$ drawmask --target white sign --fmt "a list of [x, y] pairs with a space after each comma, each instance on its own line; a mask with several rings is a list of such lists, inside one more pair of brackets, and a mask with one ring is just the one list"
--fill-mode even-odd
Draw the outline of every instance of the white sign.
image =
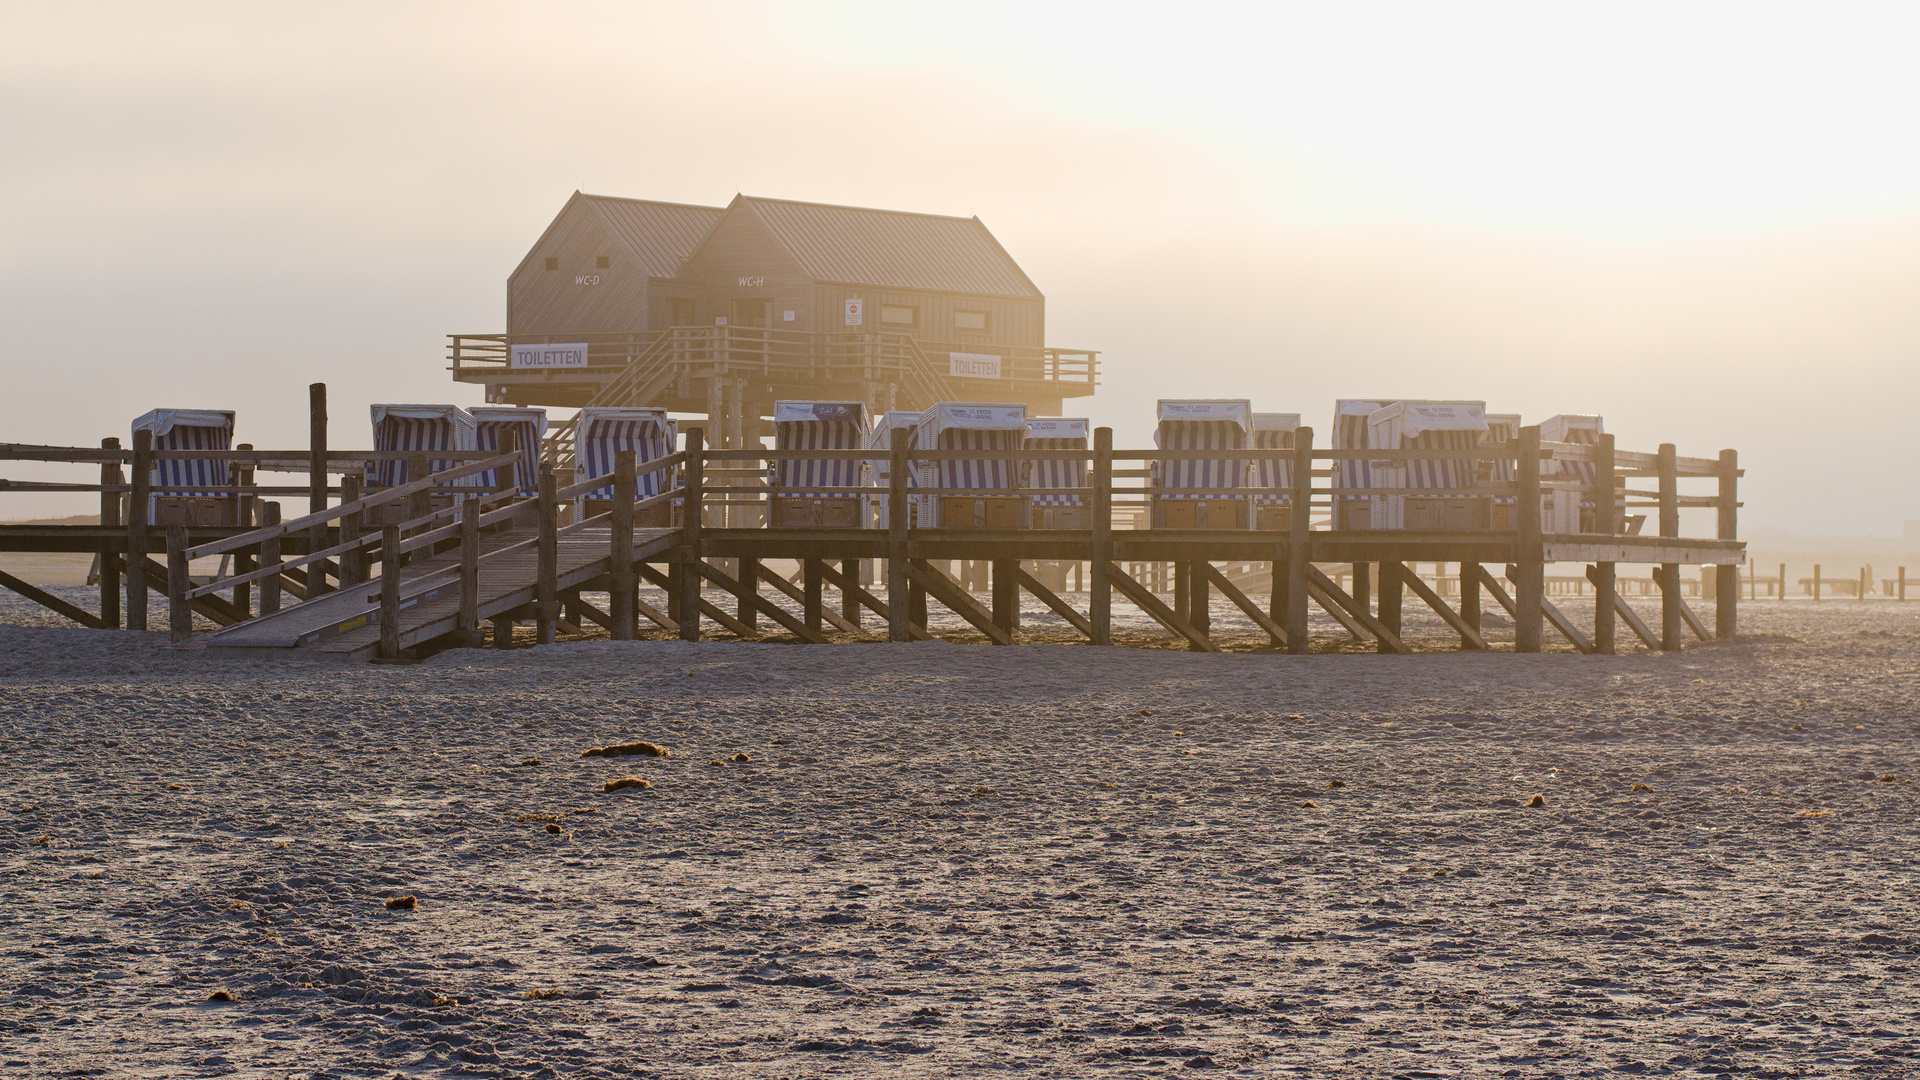
[[588, 367], [588, 343], [572, 344], [515, 344], [511, 346], [510, 365], [511, 369], [538, 369]]
[[845, 326], [858, 326], [863, 324], [863, 300], [856, 298], [845, 300]]
[[1002, 377], [1001, 366], [1002, 358], [997, 355], [954, 352], [949, 354], [950, 375], [977, 378], [990, 378], [997, 379]]
[[597, 274], [591, 275], [577, 275], [575, 279], [575, 285], [598, 285], [601, 281], [601, 277]]
[[738, 287], [747, 288], [765, 286], [765, 276], [742, 276], [738, 278]]

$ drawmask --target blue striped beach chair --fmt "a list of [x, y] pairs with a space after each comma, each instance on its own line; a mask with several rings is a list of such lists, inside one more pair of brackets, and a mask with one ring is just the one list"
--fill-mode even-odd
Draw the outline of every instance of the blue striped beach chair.
[[[978, 490], [979, 497], [961, 495], [919, 496], [918, 524], [922, 527], [1026, 528], [1030, 523], [1030, 501], [1014, 494], [1014, 462], [1009, 460], [957, 459], [917, 463], [921, 487]], [[939, 403], [923, 412], [916, 432], [919, 450], [1018, 450], [1026, 433], [1025, 405], [1008, 403]]]
[[[1257, 460], [1253, 463], [1253, 500], [1256, 529], [1290, 529], [1290, 515], [1280, 510], [1291, 506], [1292, 462], [1283, 459]], [[1254, 413], [1253, 418], [1253, 446], [1257, 449], [1278, 450], [1293, 448], [1295, 433], [1300, 425], [1300, 415], [1296, 413]]]
[[[471, 452], [477, 449], [475, 420], [471, 414], [456, 406], [439, 404], [377, 404], [370, 406], [374, 448], [378, 452], [413, 452], [428, 451]], [[375, 461], [367, 481], [373, 487], [392, 487], [407, 482], [406, 463], [400, 459]], [[429, 472], [439, 472], [465, 464], [465, 460], [428, 459]], [[474, 476], [453, 481], [453, 486], [477, 487]]]
[[[1483, 401], [1400, 401], [1376, 411], [1369, 419], [1369, 449], [1473, 451], [1479, 447], [1488, 429]], [[1373, 528], [1422, 531], [1468, 531], [1489, 529], [1491, 520], [1490, 497], [1446, 493], [1430, 497], [1407, 494], [1383, 494], [1374, 497]], [[1477, 487], [1476, 459], [1469, 453], [1459, 457], [1375, 462], [1372, 471], [1373, 486], [1384, 489], [1426, 489], [1456, 492]]]
[[[855, 528], [861, 523], [862, 496], [809, 489], [862, 486], [863, 460], [773, 460], [769, 462], [769, 524], [774, 527]], [[774, 450], [865, 450], [869, 432], [865, 407], [860, 401], [777, 401], [774, 410]]]
[[[917, 445], [917, 433], [922, 413], [908, 410], [890, 410], [883, 413], [868, 436], [866, 447], [877, 454], [862, 465], [863, 486], [875, 487], [883, 490], [864, 499], [862, 522], [872, 521], [879, 530], [889, 528], [888, 500], [885, 490], [890, 484], [890, 452], [892, 431], [903, 427], [909, 431], [909, 445]], [[906, 480], [909, 489], [918, 488], [918, 470], [908, 469]], [[909, 501], [910, 526], [912, 515], [918, 512], [911, 495]]]
[[[213, 492], [189, 492], [180, 488], [222, 486], [230, 483], [229, 461], [223, 458], [155, 460], [150, 476], [151, 489], [146, 519], [153, 524], [222, 525], [245, 525], [238, 520], [238, 498]], [[132, 432], [151, 431], [154, 450], [188, 450], [231, 451], [236, 413], [224, 410], [154, 409], [133, 421]]]
[[[1033, 507], [1033, 528], [1081, 529], [1091, 527], [1086, 510], [1088, 498], [1072, 493], [1049, 493], [1054, 489], [1087, 487], [1087, 462], [1083, 460], [1040, 460], [1032, 463], [1024, 486], [1029, 490]], [[1086, 450], [1089, 444], [1090, 420], [1083, 418], [1038, 418], [1029, 420], [1022, 447], [1034, 450]]]
[[[1248, 461], [1244, 459], [1154, 461], [1149, 471], [1151, 487], [1205, 490], [1152, 496], [1152, 526], [1158, 528], [1247, 528], [1249, 524]], [[1253, 444], [1253, 412], [1247, 400], [1160, 400], [1157, 405], [1156, 446], [1161, 449], [1198, 450], [1246, 449]]]
[[[664, 409], [644, 407], [584, 407], [577, 414], [574, 427], [575, 457], [582, 481], [613, 472], [617, 452], [633, 450], [640, 466], [673, 454], [676, 445], [678, 424], [668, 418]], [[679, 486], [678, 469], [641, 474], [636, 479], [634, 499], [652, 498]], [[611, 502], [615, 494], [611, 483], [593, 490], [576, 502], [576, 521], [604, 511], [588, 503]], [[644, 527], [669, 527], [673, 513], [666, 503], [640, 511], [635, 523]]]
[[[519, 494], [523, 496], [537, 496], [541, 449], [548, 426], [546, 410], [540, 408], [485, 406], [469, 410], [476, 423], [476, 447], [482, 452], [498, 452], [502, 444], [502, 433], [509, 430], [514, 432], [520, 459], [514, 478]], [[478, 475], [478, 486], [488, 490], [494, 489], [500, 481], [498, 470], [488, 470]]]
[[[1550, 479], [1581, 484], [1580, 491], [1553, 490], [1549, 496], [1555, 503], [1544, 519], [1544, 532], [1591, 532], [1597, 503], [1595, 492], [1597, 470], [1593, 462], [1554, 461], [1548, 471]], [[1557, 442], [1589, 446], [1596, 445], [1604, 431], [1603, 417], [1590, 414], [1558, 414], [1541, 423], [1542, 442]]]
[[[1341, 399], [1337, 401], [1330, 446], [1337, 450], [1361, 450], [1369, 448], [1369, 419], [1374, 412], [1396, 403], [1396, 399]], [[1367, 495], [1348, 494], [1334, 496], [1332, 529], [1366, 529], [1372, 527], [1373, 499]], [[1366, 489], [1374, 487], [1370, 460], [1365, 459], [1337, 460], [1334, 465], [1334, 487], [1350, 489]]]

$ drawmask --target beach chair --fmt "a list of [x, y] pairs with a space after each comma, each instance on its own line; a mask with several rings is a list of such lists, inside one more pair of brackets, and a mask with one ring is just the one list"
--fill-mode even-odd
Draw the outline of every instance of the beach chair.
[[[672, 455], [677, 442], [677, 425], [663, 409], [647, 407], [609, 407], [591, 406], [580, 409], [574, 423], [575, 457], [582, 481], [614, 472], [616, 454], [627, 449], [634, 452], [638, 466]], [[632, 499], [650, 499], [679, 486], [678, 468], [638, 475]], [[611, 483], [582, 495], [573, 507], [576, 522], [610, 512], [615, 493]], [[636, 510], [633, 521], [636, 528], [672, 528], [677, 520], [672, 500]]]
[[[1021, 529], [1031, 527], [1031, 500], [1024, 494], [1015, 494], [1015, 462], [1010, 460], [960, 459], [916, 463], [921, 488], [967, 489], [981, 494], [919, 496], [918, 525], [923, 528]], [[938, 403], [921, 415], [916, 437], [920, 450], [1018, 450], [1026, 435], [1025, 405], [1006, 403]]]
[[[1250, 526], [1249, 476], [1247, 459], [1155, 460], [1149, 469], [1151, 487], [1186, 489], [1184, 494], [1153, 494], [1150, 504], [1150, 523], [1153, 528], [1190, 529], [1194, 528], [1245, 529]], [[1253, 412], [1247, 400], [1162, 400], [1157, 403], [1156, 447], [1169, 450], [1225, 450], [1249, 448], [1253, 440]]]
[[[1369, 418], [1370, 450], [1475, 450], [1487, 432], [1484, 401], [1400, 401], [1376, 411]], [[1451, 494], [1428, 496], [1391, 493], [1374, 496], [1373, 527], [1379, 529], [1437, 532], [1483, 531], [1491, 528], [1491, 496]], [[1373, 486], [1382, 489], [1427, 489], [1456, 492], [1477, 487], [1476, 460], [1470, 453], [1463, 456], [1405, 461], [1375, 461], [1371, 470]]]
[[[252, 503], [229, 494], [175, 490], [179, 488], [223, 486], [230, 484], [230, 465], [226, 458], [199, 459], [155, 459], [150, 477], [151, 489], [146, 516], [150, 524], [235, 527], [251, 524], [241, 520], [241, 507]], [[133, 421], [132, 432], [151, 431], [153, 450], [188, 450], [231, 451], [236, 413], [222, 410], [154, 409]]]
[[[1292, 462], [1282, 459], [1258, 460], [1253, 463], [1253, 495], [1254, 529], [1285, 531], [1291, 527], [1291, 508]], [[1253, 446], [1257, 449], [1293, 449], [1295, 433], [1300, 425], [1300, 415], [1292, 413], [1253, 413]]]
[[[1558, 489], [1548, 492], [1550, 508], [1543, 516], [1543, 531], [1553, 533], [1590, 533], [1594, 531], [1597, 505], [1595, 494], [1597, 471], [1594, 462], [1551, 461], [1542, 463], [1543, 479], [1580, 483], [1581, 491]], [[1558, 414], [1541, 423], [1541, 441], [1594, 446], [1605, 431], [1602, 417], [1590, 414]]]
[[[1394, 399], [1339, 399], [1336, 404], [1331, 446], [1337, 450], [1363, 450], [1369, 448], [1368, 420], [1375, 411], [1396, 403]], [[1331, 529], [1342, 530], [1372, 528], [1374, 502], [1370, 496], [1358, 494], [1334, 495]], [[1371, 460], [1357, 458], [1338, 460], [1334, 463], [1334, 487], [1347, 489], [1368, 489], [1374, 487]]]
[[[477, 450], [475, 418], [458, 406], [435, 404], [377, 404], [370, 406], [375, 450], [382, 452], [471, 452]], [[368, 511], [365, 524], [376, 527], [404, 522], [417, 516], [417, 505], [410, 499], [380, 505]], [[365, 479], [369, 487], [393, 487], [410, 481], [405, 460], [377, 460]], [[436, 491], [425, 500], [431, 512], [452, 506], [457, 493]], [[429, 473], [455, 468], [469, 459], [428, 459], [426, 467]], [[478, 488], [477, 477], [469, 476], [452, 482], [449, 486]]]
[[[860, 487], [864, 462], [857, 460], [775, 460], [769, 462], [769, 522], [772, 527], [803, 528], [859, 528], [862, 520], [862, 496], [807, 490], [811, 487]], [[774, 408], [774, 449], [779, 450], [864, 450], [869, 432], [864, 403], [841, 401], [777, 401]]]
[[[1480, 445], [1497, 445], [1516, 441], [1522, 422], [1521, 414], [1489, 414], [1485, 417], [1489, 428], [1482, 436]], [[1512, 485], [1516, 474], [1516, 463], [1511, 460], [1484, 460], [1477, 463], [1475, 476], [1489, 484]], [[1493, 531], [1506, 532], [1514, 529], [1513, 509], [1517, 502], [1517, 496], [1496, 494], [1490, 498], [1490, 527]]]
[[[476, 444], [479, 451], [496, 453], [501, 449], [503, 432], [513, 431], [520, 458], [513, 479], [520, 496], [536, 496], [538, 492], [540, 456], [548, 425], [546, 411], [540, 408], [487, 406], [468, 410], [476, 422]], [[496, 489], [503, 480], [497, 469], [479, 473], [477, 486], [489, 491]]]
[[[909, 445], [917, 444], [917, 432], [922, 413], [908, 410], [890, 410], [883, 413], [868, 435], [867, 448], [877, 453], [863, 464], [862, 485], [882, 489], [876, 494], [863, 498], [862, 523], [871, 522], [879, 529], [889, 529], [888, 497], [885, 490], [890, 484], [890, 450], [893, 430], [904, 428], [909, 431]], [[909, 527], [916, 527], [917, 501], [910, 496], [908, 501]], [[917, 471], [910, 468], [907, 472], [906, 482], [909, 489], [918, 488]]]
[[[1031, 527], [1037, 529], [1086, 529], [1091, 527], [1089, 500], [1085, 496], [1071, 493], [1049, 493], [1050, 489], [1087, 487], [1087, 462], [1083, 460], [1039, 460], [1031, 463], [1024, 486], [1032, 495]], [[1089, 444], [1090, 422], [1084, 418], [1039, 418], [1028, 420], [1022, 448], [1034, 450], [1086, 450]]]

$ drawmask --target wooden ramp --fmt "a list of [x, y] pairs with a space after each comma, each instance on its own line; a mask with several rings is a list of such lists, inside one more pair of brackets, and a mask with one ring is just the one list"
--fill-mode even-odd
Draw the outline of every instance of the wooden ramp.
[[[208, 635], [209, 648], [305, 648], [355, 659], [368, 659], [376, 653], [380, 637], [379, 578]], [[400, 571], [400, 646], [405, 649], [451, 634], [457, 629], [459, 598], [459, 553], [456, 549], [422, 559]], [[478, 585], [478, 617], [482, 622], [529, 605], [535, 599], [538, 562], [536, 527], [522, 527], [483, 536]], [[556, 581], [559, 592], [575, 589], [610, 572], [610, 529], [588, 525], [559, 536]], [[634, 562], [655, 557], [681, 540], [679, 529], [635, 529]]]

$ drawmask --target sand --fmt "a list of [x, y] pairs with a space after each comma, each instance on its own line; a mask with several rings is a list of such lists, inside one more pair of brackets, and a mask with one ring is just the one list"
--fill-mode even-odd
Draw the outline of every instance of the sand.
[[[840, 646], [579, 642], [530, 651], [449, 651], [411, 668], [169, 650], [160, 637], [64, 629], [11, 601], [0, 603], [0, 823], [0, 1076], [930, 1076], [1002, 1069], [1037, 1076], [1123, 1076], [1192, 1068], [1249, 1076], [1914, 1075], [1920, 1068], [1910, 989], [1920, 940], [1912, 856], [1920, 836], [1920, 604], [1749, 604], [1743, 640], [1666, 655], [1219, 655], [1045, 644], [1001, 649], [946, 643]], [[643, 739], [672, 749], [671, 757], [581, 758], [581, 749]], [[603, 783], [630, 774], [652, 786], [602, 793]]]

